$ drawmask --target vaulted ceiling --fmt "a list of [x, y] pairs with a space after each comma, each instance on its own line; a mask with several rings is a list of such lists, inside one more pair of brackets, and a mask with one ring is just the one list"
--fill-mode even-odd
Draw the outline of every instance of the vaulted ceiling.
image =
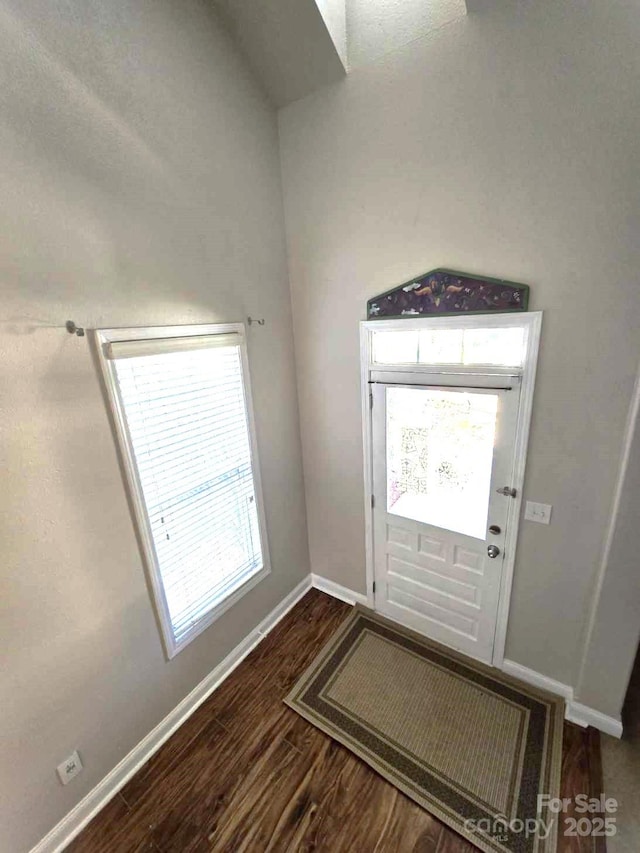
[[274, 105], [279, 107], [298, 99], [323, 86], [341, 79], [346, 73], [345, 65], [315, 0], [212, 0], [224, 22], [247, 59]]
[[374, 62], [406, 44], [468, 14], [478, 14], [507, 3], [512, 4], [518, 0], [212, 0], [226, 26], [261, 82], [266, 93], [276, 107], [281, 107], [329, 84], [339, 81], [352, 69]]

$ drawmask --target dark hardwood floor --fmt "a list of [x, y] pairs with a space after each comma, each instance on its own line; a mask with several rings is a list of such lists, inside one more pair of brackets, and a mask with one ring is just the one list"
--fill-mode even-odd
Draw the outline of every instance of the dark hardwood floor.
[[[312, 589], [67, 848], [74, 853], [134, 853], [145, 850], [178, 853], [206, 851], [332, 851], [432, 853], [470, 853], [476, 849], [407, 798], [349, 752], [287, 708], [281, 699], [349, 611], [349, 606]], [[562, 797], [588, 793], [598, 786], [598, 734], [566, 724], [564, 740]], [[559, 838], [559, 853], [592, 853], [596, 850], [589, 838]]]

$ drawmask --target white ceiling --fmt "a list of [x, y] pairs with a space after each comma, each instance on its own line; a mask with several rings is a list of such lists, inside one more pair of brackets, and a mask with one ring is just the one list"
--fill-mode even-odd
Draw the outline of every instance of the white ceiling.
[[315, 0], [318, 7], [328, 29], [337, 51], [345, 67], [348, 65], [347, 58], [347, 40], [346, 9], [345, 0]]
[[346, 0], [348, 51], [349, 68], [353, 68], [368, 64], [450, 22], [465, 16], [467, 11], [464, 0]]

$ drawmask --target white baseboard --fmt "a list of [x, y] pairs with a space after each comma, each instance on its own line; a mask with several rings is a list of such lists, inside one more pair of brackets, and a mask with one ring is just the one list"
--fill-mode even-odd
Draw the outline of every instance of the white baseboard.
[[573, 687], [557, 681], [513, 661], [505, 659], [502, 668], [504, 672], [526, 683], [565, 698], [566, 702], [565, 719], [583, 727], [592, 726], [607, 734], [620, 738], [622, 734], [622, 724], [621, 720], [606, 715], [596, 710], [575, 701]]
[[335, 582], [315, 574], [311, 574], [311, 583], [313, 587], [333, 597], [352, 605], [358, 603], [367, 606], [368, 603], [366, 595], [351, 590]]
[[60, 853], [71, 841], [168, 739], [175, 731], [233, 671], [307, 592], [312, 586], [311, 576], [307, 576], [269, 613], [265, 619], [214, 668], [148, 735], [129, 752], [109, 774], [105, 777], [32, 849], [31, 853]]
[[502, 669], [505, 673], [526, 683], [553, 694], [561, 696], [569, 703], [573, 700], [573, 688], [570, 686], [550, 678], [536, 671], [523, 666], [514, 661], [506, 659], [503, 662]]
[[622, 738], [623, 728], [621, 719], [606, 715], [594, 709], [577, 702], [572, 701], [568, 704], [566, 714], [566, 719], [584, 727], [591, 726], [598, 729], [602, 732], [610, 735], [619, 739]]

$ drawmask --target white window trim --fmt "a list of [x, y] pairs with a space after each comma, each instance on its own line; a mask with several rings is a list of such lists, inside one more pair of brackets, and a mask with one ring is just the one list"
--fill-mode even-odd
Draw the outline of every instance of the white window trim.
[[[269, 574], [271, 570], [255, 425], [245, 330], [244, 323], [121, 328], [93, 330], [92, 343], [100, 367], [123, 470], [126, 490], [149, 584], [152, 592], [152, 599], [167, 659], [171, 659]], [[246, 407], [248, 418], [251, 459], [263, 560], [263, 568], [199, 620], [179, 642], [175, 640], [136, 462], [117, 381], [115, 362], [106, 356], [110, 344], [121, 341], [177, 338], [206, 335], [223, 335], [237, 333], [242, 365]]]
[[[542, 322], [542, 311], [418, 317], [360, 321], [361, 402], [363, 438], [365, 537], [365, 553], [367, 596], [367, 605], [375, 610], [374, 579], [373, 519], [371, 499], [373, 492], [372, 425], [369, 380], [377, 373], [382, 372], [403, 382], [403, 374], [440, 375], [444, 384], [461, 384], [455, 378], [473, 375], [475, 384], [481, 381], [489, 387], [509, 375], [521, 380], [514, 451], [513, 484], [517, 491], [516, 499], [510, 501], [502, 580], [499, 599], [492, 665], [498, 668], [503, 668], [517, 544], [523, 500], [525, 471]], [[512, 367], [414, 364], [383, 365], [373, 361], [372, 333], [381, 330], [394, 331], [457, 328], [505, 328], [523, 327], [525, 332], [523, 365], [516, 368]]]

